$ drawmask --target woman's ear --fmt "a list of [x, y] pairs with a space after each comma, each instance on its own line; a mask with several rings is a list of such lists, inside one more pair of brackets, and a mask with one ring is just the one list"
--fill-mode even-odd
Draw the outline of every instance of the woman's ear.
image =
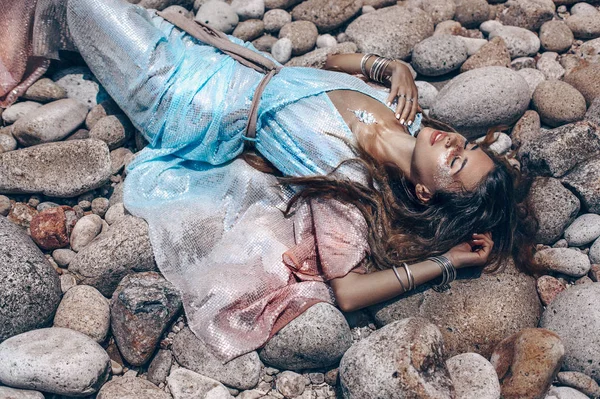
[[431, 199], [433, 195], [433, 193], [424, 185], [418, 182], [415, 186], [415, 193], [417, 197], [422, 203], [427, 204]]

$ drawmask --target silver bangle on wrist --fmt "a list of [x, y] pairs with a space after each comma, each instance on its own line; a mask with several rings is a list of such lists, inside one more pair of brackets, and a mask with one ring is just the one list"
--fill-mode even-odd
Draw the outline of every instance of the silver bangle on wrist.
[[368, 78], [370, 76], [369, 75], [366, 70], [366, 64], [369, 59], [373, 56], [377, 56], [377, 55], [372, 53], [368, 53], [363, 56], [361, 60], [360, 67], [361, 71], [363, 75], [364, 76]]
[[[386, 69], [393, 60], [393, 59], [382, 57], [372, 53], [368, 53], [363, 56], [360, 63], [360, 67], [362, 74], [372, 80], [383, 84], [386, 79], [385, 74]], [[377, 57], [367, 72], [366, 65], [368, 61], [372, 56]]]
[[408, 291], [406, 288], [406, 287], [402, 281], [400, 276], [395, 265], [393, 265], [392, 268], [396, 277], [398, 280], [401, 286], [402, 286], [403, 292], [404, 293]]
[[416, 287], [414, 277], [410, 269], [407, 264], [403, 262], [402, 265], [406, 272], [409, 283], [409, 291], [411, 291], [415, 289]]
[[449, 289], [450, 287], [449, 283], [455, 280], [457, 275], [456, 270], [454, 266], [446, 256], [440, 255], [441, 256], [431, 257], [427, 259], [436, 262], [440, 268], [442, 272], [442, 279], [440, 283], [432, 287], [435, 291], [439, 292], [443, 292]]

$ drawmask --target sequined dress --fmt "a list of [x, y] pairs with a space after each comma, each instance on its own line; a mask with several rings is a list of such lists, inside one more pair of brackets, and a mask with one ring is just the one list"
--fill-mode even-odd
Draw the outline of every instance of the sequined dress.
[[[368, 252], [365, 220], [356, 208], [333, 200], [315, 200], [299, 205], [289, 217], [282, 212], [294, 191], [279, 184], [274, 176], [259, 172], [237, 157], [243, 150], [243, 133], [253, 93], [262, 76], [211, 47], [198, 42], [151, 12], [120, 0], [69, 0], [67, 16], [70, 32], [80, 52], [100, 82], [150, 143], [128, 167], [124, 193], [125, 206], [132, 213], [147, 220], [157, 263], [163, 275], [181, 291], [190, 328], [223, 361], [229, 360], [260, 347], [277, 331], [315, 302], [335, 302], [326, 280], [345, 275], [356, 267]], [[359, 91], [383, 102], [386, 95], [350, 75], [314, 69], [289, 67], [282, 70], [267, 86], [260, 103], [255, 148], [287, 176], [305, 176], [329, 173], [343, 160], [355, 157], [355, 138], [325, 92], [342, 89]], [[349, 165], [340, 170], [339, 175], [352, 179], [364, 178], [359, 168]], [[252, 45], [231, 37], [236, 42], [253, 49]]]

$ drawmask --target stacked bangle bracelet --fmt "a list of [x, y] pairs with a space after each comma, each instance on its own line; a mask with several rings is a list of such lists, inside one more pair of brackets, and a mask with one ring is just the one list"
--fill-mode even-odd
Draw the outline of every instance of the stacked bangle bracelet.
[[444, 256], [440, 255], [441, 256], [431, 257], [427, 259], [433, 261], [440, 266], [442, 273], [442, 278], [440, 283], [432, 288], [438, 292], [442, 292], [448, 290], [450, 287], [449, 283], [456, 279], [456, 268], [452, 264], [449, 259]]
[[406, 263], [402, 263], [402, 267], [405, 271], [407, 276], [408, 286], [408, 290], [406, 287], [400, 276], [396, 266], [392, 266], [394, 272], [399, 282], [403, 289], [403, 292], [413, 291], [416, 287], [415, 280], [413, 275], [409, 267]]
[[[383, 83], [386, 78], [384, 74], [388, 66], [393, 60], [385, 57], [381, 57], [374, 54], [370, 53], [366, 54], [362, 57], [360, 65], [362, 74], [367, 77], [374, 81], [381, 83]], [[371, 66], [367, 74], [366, 65], [367, 61], [373, 56], [377, 57]]]

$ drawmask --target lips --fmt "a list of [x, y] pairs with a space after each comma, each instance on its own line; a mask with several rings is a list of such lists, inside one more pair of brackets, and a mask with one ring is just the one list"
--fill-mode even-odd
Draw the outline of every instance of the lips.
[[432, 146], [433, 145], [438, 141], [442, 140], [443, 138], [447, 136], [447, 133], [441, 132], [438, 130], [436, 130], [431, 136], [430, 142]]

